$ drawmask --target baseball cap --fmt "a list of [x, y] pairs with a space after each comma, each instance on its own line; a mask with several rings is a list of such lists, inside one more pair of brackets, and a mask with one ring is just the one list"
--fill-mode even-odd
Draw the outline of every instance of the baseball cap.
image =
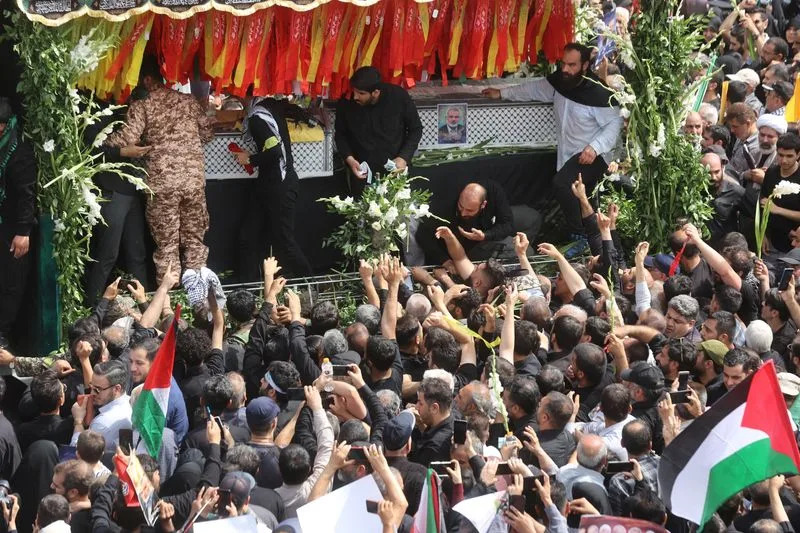
[[786, 372], [777, 373], [777, 376], [781, 392], [787, 396], [796, 396], [800, 395], [800, 377], [792, 373]]
[[621, 372], [620, 377], [623, 381], [628, 381], [636, 384], [648, 390], [654, 391], [664, 387], [664, 377], [663, 372], [657, 367], [644, 361], [640, 361], [635, 363], [627, 369]]
[[727, 78], [733, 81], [740, 81], [745, 83], [752, 87], [757, 86], [760, 82], [760, 77], [753, 69], [745, 68], [740, 70], [736, 73], [727, 75]]
[[224, 490], [229, 490], [231, 494], [231, 500], [236, 507], [241, 507], [247, 500], [256, 484], [255, 479], [248, 473], [240, 471], [234, 471], [225, 475], [219, 485], [219, 489]]
[[276, 403], [271, 398], [262, 396], [254, 399], [250, 402], [246, 408], [245, 413], [248, 426], [255, 427], [263, 427], [269, 424], [272, 420], [276, 418], [280, 410]]
[[706, 354], [706, 356], [710, 359], [718, 366], [722, 366], [723, 364], [724, 357], [729, 350], [721, 341], [714, 339], [701, 342], [698, 347]]
[[331, 356], [330, 359], [331, 364], [340, 365], [348, 365], [353, 364], [358, 365], [361, 363], [361, 359], [360, 355], [356, 352], [352, 350], [348, 350], [348, 351], [338, 354]]
[[[647, 268], [656, 268], [665, 275], [669, 275], [669, 270], [674, 258], [674, 256], [670, 254], [657, 254], [645, 256], [644, 265]], [[679, 266], [675, 273], [680, 273], [680, 269]]]
[[770, 85], [763, 85], [763, 89], [766, 91], [775, 91], [783, 100], [788, 101], [793, 95], [794, 88], [792, 84], [788, 82], [781, 81], [777, 81]]
[[391, 451], [397, 451], [407, 444], [415, 426], [415, 416], [409, 411], [406, 410], [401, 412], [387, 423], [383, 431], [383, 444], [385, 449]]
[[790, 251], [786, 255], [779, 258], [778, 260], [789, 265], [800, 265], [800, 248], [795, 248]]

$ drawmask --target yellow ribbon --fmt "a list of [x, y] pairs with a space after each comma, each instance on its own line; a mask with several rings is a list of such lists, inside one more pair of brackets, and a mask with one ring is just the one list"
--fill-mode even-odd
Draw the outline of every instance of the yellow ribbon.
[[462, 324], [450, 316], [443, 315], [443, 317], [447, 323], [464, 334], [483, 342], [487, 348], [493, 351], [493, 348], [499, 346], [501, 342], [500, 336], [490, 343], [480, 335]]

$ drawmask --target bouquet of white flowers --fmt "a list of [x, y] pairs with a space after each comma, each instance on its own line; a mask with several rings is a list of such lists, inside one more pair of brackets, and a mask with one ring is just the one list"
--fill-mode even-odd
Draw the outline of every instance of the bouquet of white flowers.
[[780, 198], [785, 195], [791, 195], [800, 193], [800, 184], [795, 183], [787, 180], [781, 180], [775, 187], [769, 196], [756, 202], [755, 229], [755, 236], [758, 259], [762, 257], [763, 243], [765, 237], [770, 215], [773, 205], [773, 199]]
[[398, 243], [409, 239], [409, 225], [412, 220], [418, 220], [429, 217], [439, 218], [432, 214], [429, 207], [431, 192], [423, 189], [412, 190], [410, 184], [416, 180], [428, 180], [422, 176], [408, 177], [407, 171], [392, 171], [376, 182], [366, 187], [361, 198], [357, 200], [349, 196], [343, 199], [338, 196], [318, 199], [328, 205], [328, 211], [342, 215], [345, 220], [325, 241], [324, 245], [339, 248], [347, 260], [373, 259], [387, 253], [399, 251]]

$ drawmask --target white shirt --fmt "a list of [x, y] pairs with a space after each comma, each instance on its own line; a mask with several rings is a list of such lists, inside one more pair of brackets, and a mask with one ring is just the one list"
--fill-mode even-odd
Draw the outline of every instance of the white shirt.
[[[105, 439], [106, 446], [105, 447], [106, 451], [115, 451], [118, 441], [119, 429], [129, 429], [132, 427], [131, 423], [132, 409], [130, 403], [130, 397], [127, 395], [123, 395], [118, 398], [99, 408], [98, 413], [91, 422], [88, 429], [101, 433]], [[79, 433], [74, 431], [70, 445], [76, 446]]]
[[603, 157], [606, 162], [610, 162], [610, 156], [606, 156], [616, 145], [623, 122], [618, 107], [593, 107], [577, 103], [566, 98], [556, 91], [545, 78], [537, 78], [522, 84], [502, 89], [501, 94], [502, 98], [511, 101], [531, 101], [552, 102], [556, 120], [556, 130], [558, 143], [557, 170], [561, 169], [570, 158], [583, 151], [586, 146], [591, 146], [599, 156]]
[[621, 461], [628, 461], [628, 454], [626, 449], [622, 447], [621, 442], [622, 430], [627, 423], [637, 419], [629, 414], [624, 420], [610, 426], [606, 427], [604, 420], [596, 420], [586, 423], [577, 423], [572, 425], [571, 429], [569, 424], [566, 429], [571, 432], [578, 428], [582, 433], [599, 435], [605, 442], [609, 452], [616, 456]]

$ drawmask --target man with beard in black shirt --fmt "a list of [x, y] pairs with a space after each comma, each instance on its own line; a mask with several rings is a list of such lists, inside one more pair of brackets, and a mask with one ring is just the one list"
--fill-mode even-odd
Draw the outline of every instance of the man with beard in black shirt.
[[388, 160], [392, 160], [399, 170], [407, 168], [422, 136], [422, 126], [416, 107], [407, 92], [399, 86], [381, 82], [380, 72], [374, 67], [363, 67], [355, 71], [349, 82], [353, 90], [352, 98], [339, 100], [336, 111], [335, 140], [337, 150], [355, 180], [350, 179], [351, 187], [358, 196], [365, 186], [369, 174], [362, 169], [362, 164], [366, 163], [373, 174], [386, 172], [384, 168]]

